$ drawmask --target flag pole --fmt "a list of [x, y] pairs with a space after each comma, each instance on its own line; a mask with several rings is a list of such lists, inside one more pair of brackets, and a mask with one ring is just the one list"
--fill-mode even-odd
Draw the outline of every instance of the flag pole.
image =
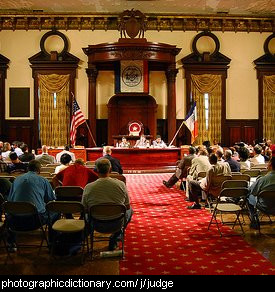
[[[87, 127], [89, 133], [95, 146], [97, 146], [91, 131], [89, 126], [86, 120], [85, 119], [85, 123]], [[75, 97], [72, 91], [71, 93], [74, 100], [75, 98]]]
[[173, 138], [169, 144], [168, 147], [170, 147], [174, 141], [179, 132], [185, 121], [184, 119], [176, 133], [175, 134]]
[[88, 129], [90, 135], [92, 139], [95, 146], [97, 146], [92, 134], [92, 133], [88, 124], [86, 120], [85, 123]]

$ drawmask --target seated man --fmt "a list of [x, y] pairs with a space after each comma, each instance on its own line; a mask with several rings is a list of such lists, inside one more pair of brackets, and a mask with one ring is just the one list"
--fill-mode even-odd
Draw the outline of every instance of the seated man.
[[249, 207], [251, 222], [251, 227], [253, 228], [257, 228], [257, 220], [258, 220], [256, 211], [254, 210], [258, 200], [258, 204], [263, 211], [265, 210], [273, 214], [275, 214], [275, 203], [274, 205], [275, 197], [272, 204], [269, 203], [271, 202], [266, 202], [261, 199], [260, 198], [259, 202], [257, 197], [260, 192], [265, 190], [270, 191], [275, 191], [275, 156], [274, 158], [273, 156], [268, 165], [268, 170], [272, 170], [266, 174], [266, 175], [259, 178], [249, 187], [249, 194], [248, 199]]
[[251, 165], [265, 164], [265, 161], [264, 156], [260, 153], [262, 153], [262, 147], [260, 145], [256, 145], [254, 148], [254, 156], [251, 158], [250, 159]]
[[60, 159], [61, 161], [61, 156], [65, 153], [70, 155], [71, 157], [71, 161], [74, 162], [75, 162], [76, 158], [75, 159], [75, 155], [74, 153], [69, 151], [69, 147], [70, 146], [66, 145], [64, 146], [64, 150], [60, 152], [56, 155], [56, 161], [57, 163], [61, 162]]
[[20, 149], [20, 144], [22, 144], [22, 142], [16, 141], [15, 140], [12, 144], [13, 151], [17, 154], [18, 157], [23, 154], [23, 152], [21, 148]]
[[229, 165], [231, 169], [231, 172], [240, 172], [240, 167], [241, 167], [239, 162], [234, 159], [232, 159], [232, 151], [230, 149], [226, 149], [228, 150], [225, 150], [225, 155], [224, 153], [225, 159], [225, 163], [226, 161]]
[[125, 137], [122, 137], [122, 141], [123, 142], [119, 143], [119, 147], [122, 148], [130, 148], [130, 141], [129, 143]]
[[105, 146], [103, 149], [103, 156], [102, 158], [98, 158], [100, 159], [104, 158], [109, 160], [111, 162], [112, 170], [110, 171], [117, 172], [120, 174], [123, 174], [123, 170], [119, 160], [111, 155], [112, 154], [112, 150], [110, 146]]
[[160, 135], [157, 135], [156, 138], [157, 139], [153, 141], [153, 147], [156, 148], [165, 148], [167, 147], [166, 142], [165, 144], [163, 140], [162, 140]]
[[10, 157], [11, 163], [8, 163], [7, 166], [7, 171], [8, 173], [23, 172], [27, 172], [28, 164], [29, 163], [24, 163], [20, 161], [16, 153], [15, 152], [11, 152], [9, 156]]
[[193, 158], [195, 158], [196, 157], [195, 152], [196, 154], [196, 150], [195, 147], [191, 146], [189, 148], [189, 155], [185, 156], [184, 156], [182, 160], [178, 161], [177, 166], [177, 168], [175, 174], [174, 173], [168, 181], [165, 181], [164, 179], [163, 183], [166, 187], [171, 188], [179, 179], [186, 178], [188, 173], [188, 168], [191, 166]]
[[84, 166], [84, 161], [81, 159], [76, 159], [75, 164], [71, 165], [58, 173], [53, 177], [52, 181], [54, 188], [60, 185], [67, 186], [79, 186], [83, 188], [89, 183], [94, 181], [97, 180], [98, 176], [93, 170], [88, 168]]
[[[83, 193], [82, 202], [87, 212], [91, 206], [104, 203], [116, 203], [125, 205], [127, 209], [126, 214], [126, 220], [127, 224], [130, 222], [133, 212], [132, 208], [130, 206], [130, 201], [127, 189], [125, 184], [120, 180], [109, 177], [109, 173], [111, 172], [111, 164], [109, 160], [104, 158], [96, 160], [96, 166], [99, 176], [98, 180], [92, 183], [87, 184], [85, 188]], [[113, 250], [117, 247], [117, 243], [121, 234], [121, 231], [115, 233], [110, 237], [109, 246], [109, 250]]]
[[140, 137], [140, 139], [136, 141], [136, 142], [134, 146], [135, 147], [139, 148], [143, 148], [150, 147], [148, 139], [147, 141], [146, 138], [144, 134], [143, 133]]
[[34, 159], [35, 159], [35, 155], [33, 153], [29, 153], [28, 149], [28, 145], [27, 144], [23, 144], [22, 147], [23, 154], [19, 156], [20, 161], [24, 162], [28, 162]]
[[[15, 202], [20, 201], [26, 201], [31, 202], [36, 206], [42, 225], [46, 224], [48, 221], [48, 215], [45, 208], [46, 203], [56, 199], [55, 195], [51, 186], [48, 180], [43, 177], [38, 175], [40, 172], [41, 166], [40, 162], [36, 160], [29, 161], [28, 169], [29, 171], [27, 173], [17, 177], [13, 183], [11, 187], [10, 192], [8, 196], [7, 201]], [[29, 216], [16, 216], [16, 217], [8, 215], [7, 220], [8, 225], [10, 224], [22, 227], [27, 227], [31, 228], [37, 222], [33, 222], [33, 220], [29, 220]], [[14, 248], [15, 236], [12, 232], [9, 235], [8, 242], [11, 248]], [[56, 217], [56, 213], [52, 216]]]
[[38, 155], [36, 155], [35, 159], [39, 161], [42, 165], [52, 164], [56, 162], [55, 157], [48, 154], [48, 147], [45, 145], [43, 145], [42, 148], [42, 154]]
[[211, 165], [211, 167], [206, 173], [206, 178], [204, 178], [200, 181], [190, 180], [189, 183], [189, 200], [193, 202], [196, 202], [191, 206], [186, 207], [189, 209], [201, 209], [201, 206], [199, 202], [199, 198], [201, 194], [202, 191], [209, 192], [213, 195], [217, 197], [219, 194], [221, 186], [216, 184], [215, 179], [217, 176], [230, 175], [231, 175], [231, 171], [229, 165], [226, 163], [218, 163], [218, 159], [216, 155], [215, 154], [211, 154], [209, 158], [209, 161]]

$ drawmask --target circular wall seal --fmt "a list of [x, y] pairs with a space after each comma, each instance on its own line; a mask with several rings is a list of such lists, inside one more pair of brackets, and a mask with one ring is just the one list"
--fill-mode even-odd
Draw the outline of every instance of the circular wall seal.
[[139, 123], [135, 122], [131, 123], [129, 126], [129, 130], [130, 134], [133, 133], [139, 133], [141, 131], [141, 127]]
[[134, 87], [138, 85], [141, 82], [142, 78], [142, 74], [141, 70], [137, 66], [131, 65], [132, 66], [128, 66], [123, 70], [122, 75], [122, 80], [125, 85], [129, 87]]

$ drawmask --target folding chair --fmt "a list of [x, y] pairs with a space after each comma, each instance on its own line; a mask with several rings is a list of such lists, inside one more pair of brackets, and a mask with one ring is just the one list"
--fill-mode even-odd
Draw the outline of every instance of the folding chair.
[[80, 201], [81, 203], [83, 192], [83, 188], [79, 186], [59, 186], [55, 188], [55, 193], [58, 201]]
[[124, 235], [126, 224], [126, 207], [121, 204], [107, 203], [105, 204], [101, 204], [95, 205], [90, 207], [89, 212], [89, 226], [91, 227], [91, 231], [90, 235], [91, 239], [91, 254], [93, 259], [94, 242], [109, 241], [110, 238], [106, 236], [102, 237], [96, 236], [94, 235], [95, 231], [99, 233], [108, 234], [117, 232], [122, 231], [121, 243], [122, 241], [122, 259], [124, 256]]
[[263, 176], [264, 176], [270, 171], [267, 169], [261, 169], [260, 171], [260, 175]]
[[[261, 191], [257, 197], [257, 202], [256, 207], [255, 207], [259, 214], [260, 215], [262, 214], [268, 216], [269, 218], [269, 223], [271, 224], [273, 223], [270, 216], [275, 215], [275, 196], [275, 191]], [[268, 205], [268, 209], [274, 210], [274, 211], [268, 211], [262, 207], [260, 203], [262, 201], [264, 201], [264, 203], [267, 207]], [[258, 227], [259, 233], [261, 233], [260, 228], [261, 223], [261, 219], [257, 215]]]
[[52, 166], [42, 166], [41, 168], [41, 172], [47, 172], [51, 174], [55, 172], [55, 170], [56, 166], [50, 165]]
[[221, 175], [214, 177], [212, 182], [206, 194], [206, 201], [209, 207], [211, 213], [213, 208], [212, 207], [220, 193], [222, 186], [223, 182], [227, 180], [231, 180], [232, 176], [230, 175]]
[[[6, 215], [5, 222], [5, 228], [11, 232], [13, 232], [16, 234], [25, 233], [29, 233], [36, 230], [41, 229], [41, 240], [38, 253], [39, 254], [45, 240], [48, 248], [48, 242], [46, 234], [46, 227], [44, 227], [42, 223], [36, 207], [33, 203], [29, 202], [24, 202], [20, 201], [16, 202], [9, 202], [7, 201], [2, 204], [3, 211]], [[37, 245], [24, 244], [19, 244], [16, 239], [16, 244], [17, 248], [24, 247], [37, 247]], [[13, 219], [17, 219], [19, 221], [14, 221]]]
[[40, 171], [39, 176], [47, 177], [51, 177], [51, 173], [49, 172], [41, 172]]
[[8, 179], [12, 184], [13, 182], [16, 178], [16, 176], [10, 175], [0, 175], [0, 178], [3, 178]]
[[3, 221], [2, 223], [2, 205], [5, 201], [5, 200], [2, 194], [0, 192], [0, 217], [1, 215], [0, 222], [0, 244], [2, 240], [3, 241], [4, 247], [6, 251], [9, 258], [10, 258], [9, 250], [8, 250], [5, 238], [5, 226]]
[[[234, 222], [230, 222], [233, 223], [232, 230], [235, 226], [237, 222], [238, 222], [244, 235], [244, 231], [241, 223], [239, 217], [241, 213], [246, 202], [246, 198], [248, 194], [248, 188], [243, 187], [239, 187], [237, 188], [226, 188], [222, 189], [220, 194], [218, 198], [210, 221], [208, 226], [208, 230], [209, 230], [211, 225], [214, 219], [221, 237], [222, 233], [220, 229], [218, 219], [217, 221], [217, 216], [218, 212], [223, 213], [232, 213], [236, 214], [236, 218]], [[222, 200], [226, 197], [243, 199], [241, 204], [235, 203], [228, 203]], [[220, 223], [224, 224], [226, 223], [222, 222]]]
[[250, 180], [250, 176], [247, 174], [242, 173], [244, 174], [234, 174], [234, 176], [232, 172], [232, 176], [231, 180], [240, 180], [247, 181], [249, 184]]
[[264, 163], [265, 164], [259, 164], [251, 166], [251, 170], [257, 169], [261, 169], [259, 170], [263, 169], [267, 169], [268, 164]]
[[[73, 219], [67, 219], [62, 217], [54, 222], [49, 223], [49, 232], [52, 232], [51, 248], [50, 249], [52, 257], [59, 243], [60, 245], [60, 236], [65, 235], [71, 234], [73, 236], [77, 234], [77, 233], [81, 233], [81, 242], [80, 242], [82, 250], [81, 263], [85, 262], [84, 261], [84, 257], [85, 245], [89, 254], [89, 250], [88, 237], [86, 231], [87, 224], [86, 223], [85, 216], [81, 216], [81, 214], [84, 214], [84, 206], [80, 202], [74, 201], [52, 201], [47, 203], [46, 208], [49, 215], [49, 220], [50, 222], [50, 213], [59, 213], [61, 216], [69, 213], [72, 214], [77, 215], [85, 219], [79, 219], [74, 217]], [[71, 246], [72, 242], [68, 242], [68, 250]], [[66, 248], [65, 244], [63, 248]]]

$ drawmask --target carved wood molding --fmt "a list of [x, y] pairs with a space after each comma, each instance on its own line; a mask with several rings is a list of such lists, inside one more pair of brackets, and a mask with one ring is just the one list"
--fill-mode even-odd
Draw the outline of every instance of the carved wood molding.
[[[157, 15], [145, 14], [146, 30], [169, 31], [197, 31], [206, 30], [228, 32], [226, 31], [243, 32], [275, 32], [275, 17], [257, 16], [259, 17], [211, 15], [206, 16], [200, 15]], [[110, 14], [95, 14], [89, 13], [85, 14], [75, 13], [52, 14], [48, 13], [29, 13], [15, 14], [2, 12], [0, 15], [0, 30], [48, 30], [52, 29], [65, 30], [119, 30], [120, 24], [120, 15]]]

